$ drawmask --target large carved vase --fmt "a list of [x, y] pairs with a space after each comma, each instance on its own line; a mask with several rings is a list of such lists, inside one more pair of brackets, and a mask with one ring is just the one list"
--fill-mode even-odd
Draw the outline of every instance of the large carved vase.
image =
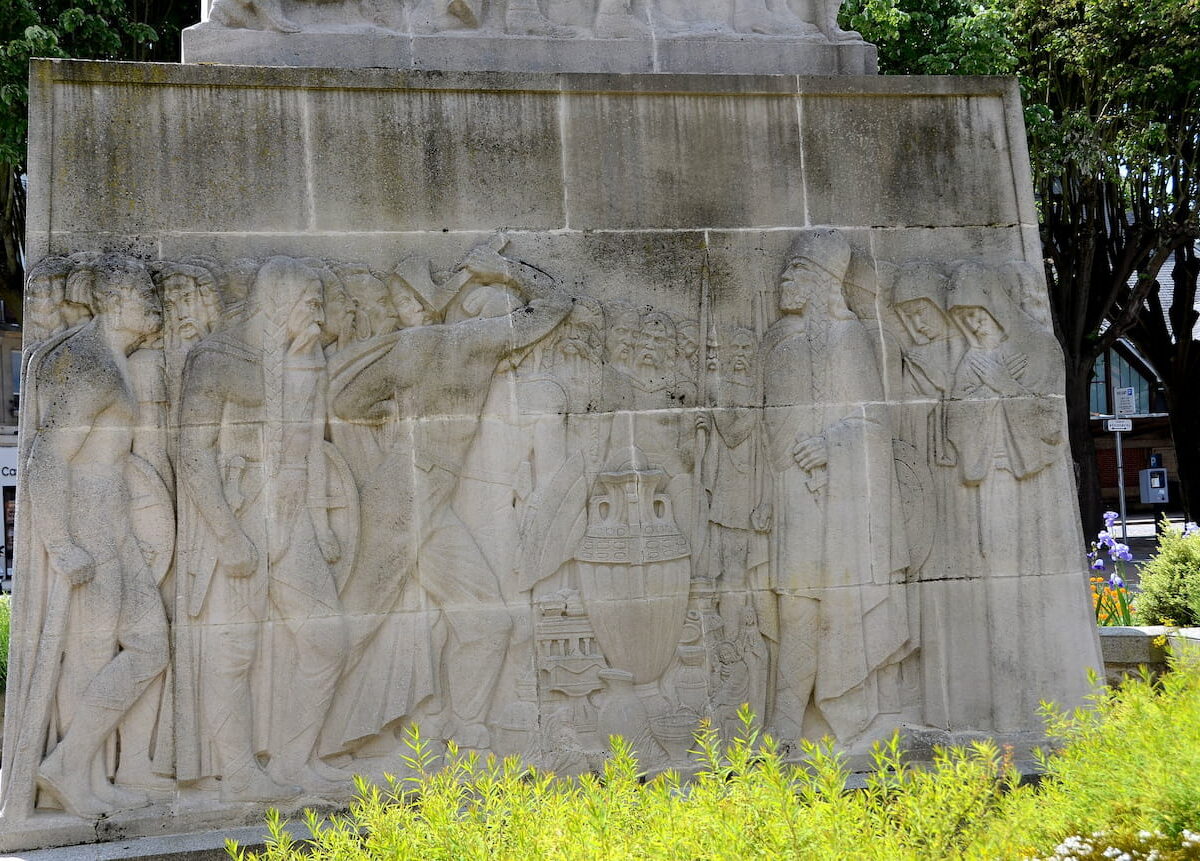
[[581, 593], [597, 639], [610, 666], [633, 673], [635, 685], [653, 682], [663, 674], [674, 656], [686, 616], [690, 575], [689, 546], [673, 517], [670, 499], [662, 490], [668, 477], [660, 468], [629, 466], [598, 476], [597, 492], [589, 501], [587, 531], [576, 553]]

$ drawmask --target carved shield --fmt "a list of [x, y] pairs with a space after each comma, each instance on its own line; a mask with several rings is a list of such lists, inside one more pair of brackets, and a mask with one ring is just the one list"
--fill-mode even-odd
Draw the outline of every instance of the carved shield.
[[161, 584], [169, 571], [173, 559], [176, 532], [174, 503], [162, 479], [151, 465], [141, 457], [131, 453], [125, 472], [130, 491], [130, 518], [133, 532], [138, 542], [142, 555], [151, 571], [156, 584]]
[[339, 591], [353, 567], [359, 536], [359, 496], [353, 475], [346, 460], [332, 443], [324, 442], [323, 449], [326, 464], [327, 496], [330, 526], [341, 547], [341, 556], [333, 566], [333, 572]]
[[588, 486], [583, 453], [576, 452], [559, 469], [545, 487], [537, 490], [529, 503], [521, 525], [522, 547], [517, 574], [521, 590], [531, 589], [539, 582], [554, 574], [571, 556], [575, 547], [582, 538], [586, 527], [586, 513]]
[[936, 514], [932, 475], [927, 463], [910, 443], [897, 439], [893, 441], [894, 462], [899, 483], [901, 504], [910, 559], [909, 566], [910, 573], [919, 570], [928, 559], [932, 549]]

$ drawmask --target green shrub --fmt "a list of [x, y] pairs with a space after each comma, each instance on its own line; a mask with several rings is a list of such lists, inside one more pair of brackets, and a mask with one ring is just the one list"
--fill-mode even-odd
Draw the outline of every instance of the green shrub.
[[7, 672], [10, 634], [11, 608], [11, 600], [9, 595], [0, 595], [0, 694], [4, 692], [7, 679]]
[[382, 788], [362, 783], [349, 814], [324, 821], [310, 813], [311, 844], [291, 840], [276, 814], [268, 818], [272, 838], [261, 855], [230, 847], [232, 857], [242, 859], [341, 861], [353, 859], [745, 859], [756, 858], [935, 859], [950, 858], [1115, 857], [1125, 848], [1155, 848], [1163, 860], [1200, 859], [1200, 771], [1200, 662], [1194, 656], [1154, 685], [1144, 678], [1098, 694], [1094, 709], [1051, 718], [1051, 730], [1065, 742], [1061, 750], [1045, 759], [1046, 775], [1038, 787], [1020, 786], [1005, 754], [989, 743], [941, 752], [929, 770], [903, 765], [896, 740], [876, 747], [877, 768], [862, 791], [847, 792], [844, 762], [827, 746], [808, 746], [808, 768], [785, 765], [772, 740], [755, 735], [747, 714], [743, 737], [722, 751], [711, 730], [697, 736], [702, 772], [688, 784], [669, 774], [643, 783], [628, 745], [616, 738], [603, 775], [560, 780], [511, 760], [482, 759], [452, 751], [439, 769], [427, 744], [413, 734], [403, 769], [410, 775]]
[[1159, 550], [1140, 568], [1141, 590], [1135, 601], [1137, 622], [1146, 625], [1171, 624], [1186, 627], [1200, 626], [1200, 532], [1192, 523], [1182, 530], [1172, 526], [1164, 520], [1160, 533]]

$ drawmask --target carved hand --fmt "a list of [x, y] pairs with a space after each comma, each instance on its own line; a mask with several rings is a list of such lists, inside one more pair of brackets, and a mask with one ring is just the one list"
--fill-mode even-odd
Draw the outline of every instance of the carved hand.
[[51, 566], [68, 580], [72, 586], [81, 586], [93, 580], [95, 576], [95, 564], [91, 555], [84, 549], [73, 543], [65, 543], [48, 548]]
[[393, 404], [393, 400], [384, 400], [376, 403], [369, 408], [362, 417], [362, 421], [367, 424], [376, 425], [381, 425], [385, 423], [394, 416]]
[[508, 260], [492, 248], [485, 246], [480, 246], [469, 252], [463, 263], [462, 267], [474, 276], [475, 280], [485, 283], [508, 283], [513, 280]]
[[258, 566], [258, 551], [244, 532], [238, 530], [223, 539], [220, 544], [219, 555], [219, 560], [228, 576], [236, 578], [244, 578], [254, 574]]
[[792, 448], [792, 457], [802, 469], [809, 471], [827, 465], [827, 448], [825, 436], [812, 436], [797, 441]]
[[1028, 356], [1023, 353], [1014, 354], [1007, 358], [1006, 362], [1006, 366], [1010, 374], [1014, 380], [1019, 380], [1022, 375], [1028, 366], [1029, 362]]
[[985, 384], [996, 392], [1003, 395], [1015, 395], [1020, 393], [1020, 387], [1013, 378], [1007, 366], [997, 360], [981, 355], [975, 355], [970, 358], [971, 367]]
[[317, 538], [322, 555], [327, 564], [333, 565], [340, 560], [342, 553], [342, 549], [340, 543], [336, 537], [331, 531], [325, 530], [318, 531]]
[[700, 411], [695, 414], [695, 429], [710, 432], [712, 427], [712, 419], [710, 415], [707, 411]]

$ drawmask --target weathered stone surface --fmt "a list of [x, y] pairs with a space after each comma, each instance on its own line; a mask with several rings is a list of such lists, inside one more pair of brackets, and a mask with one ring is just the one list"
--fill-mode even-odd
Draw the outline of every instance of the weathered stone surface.
[[640, 74], [701, 72], [751, 74], [852, 75], [874, 74], [877, 68], [876, 49], [867, 43], [820, 43], [775, 39], [730, 38], [639, 40], [627, 39], [562, 39], [499, 35], [467, 36], [415, 35], [373, 32], [353, 34], [354, 50], [347, 51], [348, 34], [337, 32], [289, 33], [229, 29], [202, 24], [187, 28], [182, 35], [185, 62], [248, 65], [474, 71], [610, 73]]
[[642, 3], [608, 0], [538, 4], [537, 0], [503, 0], [485, 5], [471, 0], [360, 3], [347, 0], [317, 4], [286, 4], [276, 0], [218, 0], [205, 10], [204, 21], [183, 31], [184, 62], [347, 68], [402, 68], [464, 71], [777, 74], [873, 74], [876, 70], [876, 48], [837, 26], [838, 0], [791, 6], [784, 0], [741, 0], [706, 4]]
[[[34, 65], [30, 255], [19, 562], [3, 773], [3, 848], [77, 841], [98, 822], [145, 834], [165, 814], [187, 824], [252, 820], [268, 802], [288, 810], [347, 798], [349, 773], [396, 773], [405, 729], [571, 774], [599, 767], [608, 733], [627, 735], [649, 771], [689, 767], [689, 733], [703, 716], [728, 733], [743, 702], [786, 744], [829, 733], [854, 757], [900, 725], [924, 739], [989, 734], [1029, 747], [1042, 698], [1073, 707], [1088, 693], [1086, 669], [1101, 667], [1071, 493], [1060, 354], [1049, 325], [1014, 83], [1007, 80], [486, 74], [143, 66], [53, 61]], [[188, 113], [217, 118], [231, 104], [243, 146], [267, 160], [241, 159], [191, 129]], [[108, 164], [151, 144], [132, 116], [156, 116], [155, 155], [113, 173]], [[940, 156], [894, 157], [912, 137], [936, 129]], [[89, 123], [87, 148], [74, 145], [79, 122]]]

